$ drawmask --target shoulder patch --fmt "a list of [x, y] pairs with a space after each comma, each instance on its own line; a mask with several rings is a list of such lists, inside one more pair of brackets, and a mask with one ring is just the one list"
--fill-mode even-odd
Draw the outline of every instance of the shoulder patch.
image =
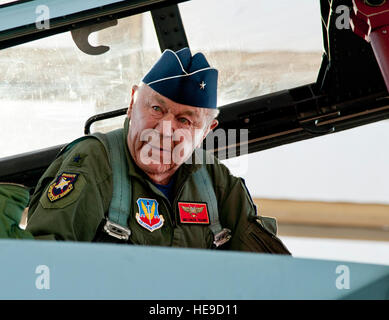
[[74, 189], [75, 182], [77, 181], [79, 175], [78, 173], [62, 172], [56, 179], [49, 187], [47, 192], [47, 196], [50, 201], [50, 202], [54, 202], [70, 194]]

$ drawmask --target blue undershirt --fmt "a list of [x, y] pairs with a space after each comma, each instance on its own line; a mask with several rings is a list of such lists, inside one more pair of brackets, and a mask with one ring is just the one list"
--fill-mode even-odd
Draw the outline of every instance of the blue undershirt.
[[174, 199], [173, 188], [175, 180], [175, 175], [173, 175], [173, 176], [167, 185], [163, 185], [152, 182], [168, 199], [170, 202], [171, 203], [172, 203]]

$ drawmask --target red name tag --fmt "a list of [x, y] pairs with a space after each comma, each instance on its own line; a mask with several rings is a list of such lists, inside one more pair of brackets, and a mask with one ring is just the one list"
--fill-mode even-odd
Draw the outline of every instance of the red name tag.
[[198, 203], [182, 202], [178, 202], [179, 213], [180, 217], [180, 222], [183, 223], [208, 224], [209, 224], [209, 217], [206, 203]]

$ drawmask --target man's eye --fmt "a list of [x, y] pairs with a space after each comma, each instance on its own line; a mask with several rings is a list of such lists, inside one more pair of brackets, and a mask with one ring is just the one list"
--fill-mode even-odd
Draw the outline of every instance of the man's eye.
[[181, 122], [183, 124], [189, 124], [190, 122], [188, 119], [184, 118], [180, 118], [178, 119], [180, 123]]
[[152, 108], [154, 111], [161, 112], [161, 108], [158, 106], [152, 106]]

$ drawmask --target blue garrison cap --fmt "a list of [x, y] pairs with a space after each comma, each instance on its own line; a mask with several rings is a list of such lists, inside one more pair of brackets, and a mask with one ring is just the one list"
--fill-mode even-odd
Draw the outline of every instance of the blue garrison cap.
[[164, 51], [160, 58], [142, 80], [143, 82], [162, 95], [178, 103], [193, 106], [213, 109], [217, 109], [217, 86], [218, 72], [215, 68], [211, 68], [205, 57], [202, 53], [196, 53], [193, 57], [189, 48], [184, 48], [176, 52], [168, 49]]

